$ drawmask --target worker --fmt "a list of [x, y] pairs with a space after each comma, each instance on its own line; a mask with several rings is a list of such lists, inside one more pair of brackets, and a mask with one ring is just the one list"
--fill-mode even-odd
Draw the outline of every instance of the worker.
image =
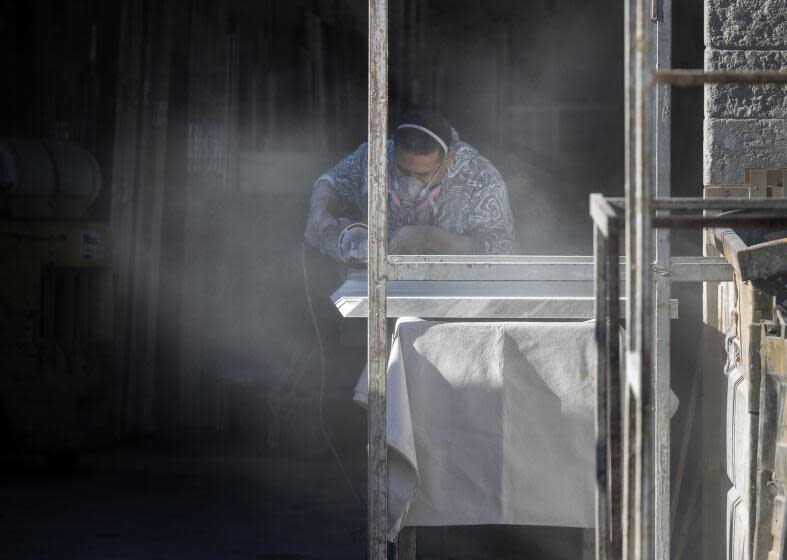
[[[497, 169], [473, 147], [460, 140], [457, 133], [441, 115], [427, 112], [413, 112], [406, 115], [396, 127], [392, 139], [387, 142], [388, 240], [388, 254], [506, 254], [512, 251], [514, 236], [513, 220], [505, 183]], [[366, 222], [368, 197], [367, 168], [368, 144], [364, 143], [316, 181], [312, 193], [305, 237], [308, 244], [339, 261], [366, 260], [366, 233], [363, 227], [354, 229], [356, 243], [360, 232], [362, 243], [353, 245], [354, 256], [341, 239], [346, 226], [353, 221]]]

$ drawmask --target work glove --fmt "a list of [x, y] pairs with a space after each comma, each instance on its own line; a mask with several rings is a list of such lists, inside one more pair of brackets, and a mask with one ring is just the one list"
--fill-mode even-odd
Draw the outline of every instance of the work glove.
[[349, 225], [343, 229], [339, 236], [339, 252], [344, 262], [352, 266], [366, 266], [368, 255], [368, 229], [365, 223], [357, 222]]
[[346, 263], [339, 249], [339, 240], [341, 231], [351, 223], [348, 219], [344, 218], [336, 219], [335, 218], [323, 224], [320, 239], [320, 251], [324, 254], [340, 262]]

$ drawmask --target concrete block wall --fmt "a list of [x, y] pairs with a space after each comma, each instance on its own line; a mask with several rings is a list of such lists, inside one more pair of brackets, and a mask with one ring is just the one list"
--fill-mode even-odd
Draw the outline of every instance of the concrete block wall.
[[[730, 85], [712, 85], [705, 88], [704, 158], [704, 184], [742, 183], [746, 167], [766, 168], [787, 166], [787, 86], [758, 85], [754, 86]], [[787, 0], [705, 0], [705, 70], [787, 70]]]

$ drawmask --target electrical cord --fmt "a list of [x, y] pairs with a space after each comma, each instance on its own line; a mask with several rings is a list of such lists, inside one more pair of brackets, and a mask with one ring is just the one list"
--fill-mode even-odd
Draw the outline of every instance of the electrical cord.
[[337, 463], [346, 481], [352, 495], [359, 504], [363, 506], [365, 504], [353, 487], [350, 476], [347, 472], [343, 462], [332, 441], [324, 421], [323, 404], [325, 389], [327, 368], [326, 363], [326, 356], [321, 333], [312, 301], [308, 280], [308, 274], [306, 262], [306, 243], [302, 243], [301, 259], [305, 293], [308, 308], [317, 340], [320, 355], [321, 365], [321, 374], [318, 404], [318, 413], [320, 426], [324, 439]]

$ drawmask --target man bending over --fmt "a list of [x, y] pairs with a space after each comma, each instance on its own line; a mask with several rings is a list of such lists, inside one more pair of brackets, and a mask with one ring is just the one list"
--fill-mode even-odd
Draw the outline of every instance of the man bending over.
[[[387, 186], [388, 194], [388, 254], [505, 254], [511, 252], [514, 239], [513, 219], [505, 183], [496, 168], [472, 146], [460, 140], [456, 131], [440, 115], [421, 112], [407, 114], [396, 128], [392, 139], [387, 142], [388, 160]], [[320, 177], [314, 185], [305, 235], [307, 242], [325, 254], [344, 262], [348, 261], [348, 250], [342, 232], [354, 217], [364, 222], [367, 218], [368, 186], [367, 182], [368, 144], [363, 142], [357, 149]], [[363, 252], [365, 257], [365, 233], [361, 227], [361, 231]]]

